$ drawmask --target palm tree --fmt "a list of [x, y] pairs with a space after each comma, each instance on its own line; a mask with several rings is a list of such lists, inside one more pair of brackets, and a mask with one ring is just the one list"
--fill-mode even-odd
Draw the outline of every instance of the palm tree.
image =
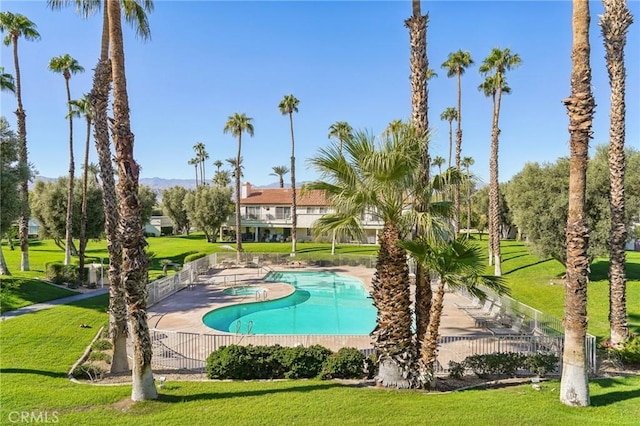
[[466, 237], [470, 239], [471, 217], [471, 198], [472, 182], [471, 177], [470, 168], [475, 162], [472, 157], [465, 157], [461, 160], [461, 164], [466, 170], [466, 177], [467, 195], [466, 199], [467, 209], [467, 216]]
[[121, 237], [124, 256], [122, 271], [129, 317], [132, 328], [133, 358], [132, 379], [132, 401], [158, 399], [151, 367], [152, 349], [147, 317], [147, 280], [148, 258], [145, 252], [146, 242], [144, 236], [140, 202], [138, 191], [139, 167], [133, 156], [134, 135], [131, 131], [124, 59], [124, 48], [121, 21], [121, 5], [120, 0], [107, 1], [111, 66], [114, 93], [113, 110], [114, 121], [112, 129], [119, 173], [118, 186]]
[[610, 206], [611, 210], [609, 286], [610, 309], [609, 313], [610, 329], [610, 341], [615, 346], [621, 345], [629, 336], [626, 302], [626, 282], [625, 269], [626, 261], [625, 246], [627, 234], [625, 223], [625, 187], [624, 183], [626, 166], [625, 151], [625, 93], [626, 75], [624, 55], [628, 28], [633, 20], [624, 0], [603, 0], [604, 12], [600, 20], [605, 48], [611, 91], [609, 164], [610, 174]]
[[[429, 77], [433, 77], [434, 71], [429, 72], [427, 54], [427, 33], [428, 15], [421, 15], [421, 4], [420, 0], [412, 0], [412, 16], [405, 20], [405, 27], [409, 29], [410, 46], [411, 94], [412, 94], [411, 103], [412, 107], [411, 120], [419, 135], [427, 133], [428, 128], [428, 96], [427, 81]], [[423, 164], [426, 168], [428, 173], [429, 162], [428, 150], [422, 157]]]
[[[40, 40], [40, 35], [36, 29], [36, 25], [23, 15], [9, 12], [0, 12], [0, 32], [7, 33], [3, 41], [6, 46], [12, 45], [15, 71], [15, 91], [17, 103], [17, 136], [19, 141], [18, 160], [21, 169], [27, 170], [29, 166], [27, 145], [26, 116], [22, 101], [21, 80], [18, 52], [18, 41], [21, 37], [29, 41]], [[30, 175], [26, 173], [20, 184], [21, 210], [19, 221], [19, 233], [21, 252], [21, 271], [29, 271], [28, 236], [28, 223], [30, 215], [28, 200], [28, 186]]]
[[353, 130], [349, 123], [344, 121], [339, 121], [332, 124], [329, 128], [328, 138], [336, 137], [339, 141], [339, 148], [341, 151], [344, 140], [352, 136], [352, 132]]
[[372, 286], [372, 301], [378, 310], [377, 324], [372, 334], [380, 362], [378, 380], [385, 386], [409, 387], [414, 385], [413, 378], [415, 351], [412, 343], [409, 280], [405, 250], [396, 245], [409, 227], [411, 221], [404, 213], [404, 208], [411, 204], [408, 188], [413, 188], [414, 170], [418, 167], [424, 147], [424, 138], [416, 136], [412, 126], [404, 126], [397, 134], [385, 133], [379, 145], [374, 137], [362, 132], [356, 132], [353, 137], [345, 140], [342, 152], [335, 143], [321, 151], [308, 162], [325, 176], [325, 180], [312, 182], [304, 186], [310, 190], [321, 190], [326, 194], [336, 211], [336, 218], [344, 221], [348, 218], [357, 219], [365, 211], [375, 212], [385, 224], [379, 235], [380, 246]]
[[214, 161], [213, 165], [216, 167], [217, 171], [220, 171], [220, 169], [223, 165], [223, 163], [222, 161], [218, 159], [219, 160]]
[[15, 83], [14, 78], [11, 74], [7, 73], [4, 72], [4, 67], [0, 66], [0, 90], [15, 93]]
[[289, 172], [289, 168], [288, 167], [283, 165], [284, 166], [274, 166], [272, 167], [273, 173], [270, 173], [270, 175], [279, 177], [279, 186], [280, 188], [284, 188], [284, 181], [283, 176]]
[[51, 58], [49, 65], [49, 69], [53, 72], [62, 74], [64, 76], [67, 98], [69, 127], [69, 179], [68, 184], [66, 225], [65, 246], [65, 253], [64, 264], [69, 266], [71, 259], [71, 251], [73, 244], [72, 226], [73, 214], [73, 197], [74, 175], [75, 164], [74, 164], [73, 141], [73, 115], [71, 101], [70, 87], [69, 83], [71, 76], [79, 72], [84, 72], [84, 68], [80, 66], [76, 59], [72, 58], [68, 53], [64, 55]]
[[84, 116], [87, 124], [83, 167], [82, 192], [82, 198], [80, 222], [79, 245], [79, 270], [81, 283], [85, 281], [84, 272], [85, 250], [87, 243], [86, 233], [87, 213], [87, 195], [89, 164], [89, 148], [91, 133], [92, 118], [90, 101], [86, 93], [82, 98], [70, 102], [72, 109], [72, 114], [77, 117]]
[[[474, 62], [469, 52], [467, 51], [458, 50], [449, 54], [448, 58], [441, 66], [447, 70], [447, 77], [457, 77], [457, 116], [456, 145], [455, 164], [457, 169], [460, 170], [462, 139], [461, 116], [461, 77], [469, 66], [471, 66]], [[460, 196], [460, 192], [459, 188], [455, 188], [454, 197], [455, 210], [454, 227], [456, 235], [459, 229]]]
[[295, 148], [293, 122], [293, 113], [298, 111], [299, 100], [292, 94], [285, 95], [279, 104], [278, 107], [282, 115], [289, 115], [291, 139], [291, 178], [292, 200], [292, 229], [291, 233], [292, 243], [292, 254], [295, 255], [297, 243], [297, 207], [295, 175]]
[[478, 285], [482, 285], [501, 294], [508, 293], [508, 289], [504, 284], [501, 277], [489, 276], [482, 275], [485, 269], [480, 248], [472, 243], [464, 236], [458, 236], [456, 240], [450, 241], [443, 239], [432, 241], [425, 239], [398, 241], [399, 246], [404, 249], [420, 264], [437, 275], [438, 279], [438, 285], [433, 298], [428, 326], [421, 348], [420, 370], [424, 383], [429, 387], [433, 387], [435, 381], [434, 370], [437, 354], [437, 343], [443, 307], [443, 302], [446, 285], [450, 288], [463, 288], [480, 297], [486, 296]]
[[489, 207], [491, 226], [491, 234], [495, 275], [500, 277], [502, 273], [501, 268], [500, 235], [499, 230], [500, 224], [499, 205], [498, 159], [499, 129], [499, 118], [502, 93], [510, 93], [510, 90], [504, 90], [506, 83], [505, 72], [517, 67], [521, 64], [521, 60], [518, 54], [512, 54], [509, 48], [501, 49], [497, 48], [493, 48], [491, 52], [483, 62], [479, 69], [485, 76], [490, 76], [493, 72], [493, 87], [495, 91], [493, 112], [491, 142], [490, 173], [490, 188]]
[[218, 187], [223, 188], [227, 187], [231, 182], [231, 180], [232, 176], [230, 171], [228, 170], [217, 170], [215, 173], [213, 180], [214, 185]]
[[438, 167], [438, 174], [442, 174], [441, 166], [445, 163], [445, 159], [444, 158], [440, 156], [437, 156], [433, 158], [432, 162], [432, 166], [434, 166]]
[[200, 162], [199, 158], [198, 157], [194, 157], [188, 161], [188, 164], [194, 166], [195, 168], [195, 184], [197, 189], [198, 185], [199, 179], [198, 181], [199, 175], [198, 170]]
[[235, 190], [235, 198], [236, 234], [237, 256], [237, 263], [240, 264], [240, 257], [242, 250], [241, 214], [240, 209], [240, 190], [241, 168], [242, 157], [241, 156], [242, 135], [245, 131], [249, 136], [254, 136], [254, 127], [252, 123], [253, 118], [247, 117], [245, 113], [235, 113], [231, 116], [229, 116], [223, 131], [225, 133], [231, 133], [231, 135], [238, 138], [237, 153], [234, 166]]
[[448, 163], [448, 167], [451, 167], [452, 151], [453, 142], [452, 137], [453, 133], [452, 132], [452, 121], [457, 120], [457, 112], [456, 108], [452, 107], [448, 107], [440, 114], [440, 119], [448, 121], [449, 125], [449, 150]]
[[196, 158], [199, 164], [201, 177], [200, 182], [204, 185], [206, 181], [205, 176], [205, 160], [209, 159], [209, 155], [206, 151], [206, 148], [203, 142], [197, 142], [193, 147], [196, 154]]
[[589, 32], [590, 16], [588, 0], [573, 0], [573, 36], [572, 57], [571, 96], [564, 100], [569, 115], [570, 151], [569, 200], [566, 234], [567, 247], [565, 289], [564, 341], [562, 371], [560, 390], [560, 402], [570, 406], [588, 406], [590, 403], [585, 345], [587, 325], [587, 290], [589, 263], [587, 250], [588, 246], [589, 229], [585, 219], [586, 172], [588, 163], [588, 148], [595, 105], [591, 87], [591, 77]]

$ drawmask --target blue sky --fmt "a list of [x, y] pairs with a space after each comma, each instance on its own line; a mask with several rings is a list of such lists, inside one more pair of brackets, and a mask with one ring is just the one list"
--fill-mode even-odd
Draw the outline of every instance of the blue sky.
[[[238, 141], [222, 132], [228, 116], [241, 111], [254, 118], [255, 136], [243, 138], [244, 176], [256, 186], [278, 181], [271, 173], [273, 166], [289, 165], [290, 143], [288, 120], [276, 107], [285, 94], [293, 93], [300, 101], [299, 112], [294, 117], [298, 182], [318, 178], [305, 161], [328, 143], [328, 126], [337, 121], [347, 121], [355, 128], [378, 134], [394, 119], [406, 119], [410, 116], [409, 43], [404, 21], [411, 13], [411, 1], [240, 2], [155, 0], [155, 11], [149, 15], [152, 37], [147, 43], [137, 39], [130, 27], [125, 27], [125, 52], [136, 159], [142, 166], [141, 177], [194, 178], [194, 168], [188, 165], [194, 143], [204, 142], [210, 155], [206, 178], [213, 176], [213, 161], [234, 157]], [[550, 162], [568, 154], [568, 117], [561, 101], [570, 94], [571, 38], [571, 1], [435, 1], [422, 1], [423, 12], [429, 12], [428, 60], [439, 76], [429, 82], [429, 116], [433, 134], [430, 155], [448, 156], [448, 123], [438, 119], [442, 110], [456, 104], [456, 81], [440, 68], [450, 52], [468, 49], [476, 63], [462, 78], [463, 155], [476, 159], [472, 169], [483, 181], [488, 182], [491, 102], [476, 89], [483, 79], [477, 68], [493, 47], [507, 47], [520, 55], [524, 64], [507, 75], [513, 93], [503, 99], [500, 121], [500, 181], [507, 181], [529, 161]], [[99, 54], [101, 18], [80, 19], [72, 8], [52, 13], [43, 1], [2, 1], [1, 10], [24, 14], [37, 24], [42, 41], [19, 43], [30, 160], [42, 176], [55, 177], [65, 175], [68, 169], [68, 129], [63, 76], [47, 71], [48, 62], [54, 56], [70, 53], [87, 71], [71, 78], [72, 98], [90, 90], [93, 69]], [[609, 87], [598, 17], [602, 10], [601, 2], [591, 2], [593, 87], [597, 104], [592, 145], [608, 143]], [[630, 29], [626, 51], [627, 79], [627, 144], [638, 149], [640, 142], [639, 97], [640, 3], [634, 0], [628, 4], [637, 21]], [[2, 93], [1, 110], [15, 129], [15, 98]], [[85, 126], [78, 121], [75, 127], [76, 162], [81, 160]], [[14, 73], [11, 49], [2, 45], [1, 58], [6, 72]], [[92, 144], [91, 161], [98, 162]]]

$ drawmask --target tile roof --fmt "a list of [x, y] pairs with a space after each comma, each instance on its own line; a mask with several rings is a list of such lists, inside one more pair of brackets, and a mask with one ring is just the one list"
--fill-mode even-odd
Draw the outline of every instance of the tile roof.
[[[247, 197], [241, 198], [240, 203], [242, 205], [292, 205], [292, 193], [291, 188], [250, 188], [250, 192]], [[329, 206], [328, 202], [322, 191], [315, 190], [307, 191], [301, 195], [301, 190], [297, 187], [296, 192], [298, 206]]]

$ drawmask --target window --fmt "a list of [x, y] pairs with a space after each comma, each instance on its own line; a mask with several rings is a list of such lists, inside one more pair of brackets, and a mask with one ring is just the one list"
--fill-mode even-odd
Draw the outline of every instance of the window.
[[275, 210], [275, 218], [280, 220], [285, 219], [290, 219], [291, 215], [291, 207], [276, 207]]
[[261, 208], [256, 206], [250, 206], [246, 207], [246, 218], [249, 219], [257, 219], [261, 216], [260, 215]]

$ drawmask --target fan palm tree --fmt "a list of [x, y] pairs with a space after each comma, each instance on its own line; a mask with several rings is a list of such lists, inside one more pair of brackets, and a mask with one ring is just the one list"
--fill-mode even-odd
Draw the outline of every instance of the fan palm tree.
[[478, 285], [482, 285], [495, 291], [500, 294], [508, 293], [508, 289], [504, 285], [501, 277], [481, 275], [485, 269], [479, 247], [473, 244], [464, 236], [459, 236], [456, 240], [450, 241], [439, 239], [432, 241], [425, 239], [398, 241], [398, 246], [404, 249], [421, 264], [438, 276], [438, 285], [434, 295], [430, 313], [430, 318], [421, 349], [420, 370], [423, 382], [429, 387], [434, 387], [434, 370], [437, 354], [437, 347], [445, 290], [445, 286], [452, 288], [463, 288], [480, 297], [486, 296]]
[[606, 58], [611, 90], [609, 163], [610, 181], [610, 205], [611, 211], [609, 285], [610, 308], [609, 312], [610, 330], [610, 341], [615, 346], [621, 345], [629, 336], [628, 320], [626, 304], [626, 282], [625, 269], [626, 261], [625, 246], [627, 234], [625, 223], [625, 187], [624, 183], [626, 166], [625, 151], [625, 93], [626, 75], [624, 55], [628, 29], [633, 20], [626, 4], [626, 0], [603, 0], [604, 12], [600, 20], [606, 53]]
[[213, 165], [215, 166], [217, 171], [220, 171], [220, 169], [223, 165], [223, 163], [222, 161], [218, 159], [219, 160], [214, 161]]
[[14, 78], [11, 74], [7, 73], [4, 72], [4, 67], [0, 67], [0, 90], [15, 93], [15, 83]]
[[200, 162], [199, 158], [195, 157], [188, 161], [188, 164], [194, 166], [195, 170], [195, 183], [197, 189], [199, 182], [199, 166]]
[[245, 113], [235, 113], [231, 116], [229, 116], [223, 131], [225, 133], [231, 133], [231, 135], [238, 138], [237, 151], [234, 167], [235, 189], [235, 210], [237, 257], [237, 263], [240, 264], [240, 256], [242, 252], [242, 236], [241, 223], [240, 200], [240, 190], [241, 168], [242, 159], [241, 154], [242, 134], [246, 133], [250, 136], [254, 136], [254, 127], [252, 123], [253, 118], [247, 117]]
[[589, 232], [585, 217], [586, 174], [588, 162], [588, 148], [595, 105], [591, 87], [591, 77], [589, 32], [590, 16], [588, 0], [573, 0], [573, 10], [572, 14], [573, 30], [571, 96], [564, 100], [569, 115], [570, 151], [569, 200], [566, 234], [567, 247], [565, 289], [564, 341], [562, 371], [560, 390], [560, 402], [570, 406], [586, 406], [590, 405], [587, 364], [585, 345], [587, 326], [587, 290], [589, 263], [587, 251]]
[[[0, 32], [7, 33], [3, 41], [6, 46], [12, 45], [15, 71], [15, 90], [17, 105], [16, 115], [17, 119], [17, 136], [19, 141], [18, 160], [21, 169], [27, 170], [29, 166], [27, 145], [26, 116], [22, 101], [22, 85], [18, 52], [18, 41], [21, 37], [28, 41], [35, 41], [40, 39], [40, 35], [37, 30], [35, 24], [23, 15], [9, 12], [0, 12]], [[19, 220], [19, 233], [21, 252], [21, 271], [30, 271], [28, 247], [28, 223], [30, 215], [28, 200], [29, 189], [28, 191], [29, 174], [25, 174], [20, 183], [21, 213]]]
[[[125, 291], [121, 274], [123, 258], [122, 245], [118, 231], [119, 215], [114, 176], [118, 173], [113, 168], [107, 115], [111, 78], [111, 65], [109, 61], [109, 30], [108, 7], [103, 7], [105, 2], [90, 0], [48, 0], [48, 5], [54, 10], [59, 10], [67, 6], [74, 5], [83, 18], [87, 18], [102, 7], [102, 28], [99, 59], [94, 71], [93, 85], [89, 97], [91, 101], [94, 131], [94, 139], [97, 151], [103, 192], [103, 202], [105, 214], [105, 230], [109, 260], [108, 278], [110, 283], [109, 316], [109, 333], [113, 347], [113, 354], [110, 371], [116, 373], [127, 371], [129, 367], [126, 347], [128, 330]], [[136, 35], [145, 40], [150, 39], [150, 29], [146, 13], [153, 11], [153, 2], [149, 0], [123, 0], [124, 19], [135, 28]]]
[[91, 134], [92, 117], [91, 110], [91, 102], [86, 94], [81, 98], [70, 102], [72, 110], [72, 114], [77, 117], [84, 117], [86, 121], [86, 133], [83, 168], [82, 189], [82, 197], [80, 223], [79, 242], [79, 269], [81, 282], [84, 282], [84, 271], [85, 251], [87, 243], [86, 233], [87, 213], [87, 195], [89, 167], [89, 150]]
[[412, 343], [409, 280], [405, 251], [396, 244], [404, 235], [412, 220], [403, 214], [404, 208], [411, 204], [408, 188], [413, 188], [414, 172], [420, 160], [420, 153], [424, 146], [424, 139], [416, 136], [412, 126], [404, 126], [400, 132], [393, 135], [387, 132], [379, 145], [374, 137], [362, 132], [356, 132], [353, 137], [345, 140], [342, 152], [335, 143], [321, 151], [309, 161], [325, 178], [308, 184], [304, 188], [324, 191], [335, 209], [336, 218], [344, 221], [348, 218], [357, 218], [365, 211], [375, 212], [385, 224], [379, 235], [380, 246], [372, 286], [372, 301], [378, 310], [377, 324], [372, 334], [380, 361], [378, 380], [385, 386], [409, 387], [414, 386], [413, 377], [415, 350]]
[[[461, 76], [465, 73], [466, 69], [474, 63], [469, 52], [467, 51], [458, 50], [458, 51], [450, 53], [446, 61], [442, 64], [442, 68], [447, 69], [447, 76], [451, 78], [455, 76], [457, 80], [457, 106], [456, 110], [457, 114], [456, 146], [455, 161], [456, 168], [460, 170], [462, 139], [461, 116]], [[455, 212], [454, 223], [454, 228], [457, 235], [459, 229], [460, 195], [459, 188], [455, 188], [454, 195]]]
[[437, 156], [433, 158], [432, 162], [432, 166], [434, 166], [438, 167], [438, 174], [442, 174], [442, 172], [441, 168], [443, 164], [444, 166], [445, 160], [444, 158], [440, 156]]
[[289, 168], [288, 167], [283, 165], [284, 166], [274, 166], [272, 167], [273, 173], [270, 173], [270, 175], [279, 177], [279, 186], [280, 188], [284, 188], [284, 181], [283, 176], [289, 172]]
[[475, 162], [472, 157], [465, 157], [461, 160], [461, 164], [466, 170], [466, 176], [467, 195], [466, 199], [467, 209], [467, 216], [466, 237], [470, 239], [471, 217], [471, 198], [472, 182], [471, 177], [470, 168]]
[[449, 125], [449, 150], [448, 163], [448, 167], [451, 167], [452, 152], [453, 140], [452, 135], [453, 137], [452, 128], [452, 121], [457, 120], [457, 112], [456, 108], [452, 107], [448, 107], [440, 114], [440, 119], [448, 121]]
[[293, 122], [293, 113], [298, 111], [299, 100], [292, 94], [285, 95], [279, 104], [278, 107], [282, 115], [288, 115], [290, 123], [291, 143], [291, 164], [290, 168], [291, 176], [292, 202], [292, 228], [291, 232], [292, 244], [292, 254], [296, 254], [297, 240], [297, 201], [296, 194], [295, 171], [295, 148]]
[[147, 318], [147, 280], [148, 258], [145, 252], [146, 242], [144, 236], [140, 202], [138, 191], [139, 167], [133, 156], [134, 135], [131, 131], [124, 58], [124, 47], [121, 22], [121, 0], [112, 0], [107, 2], [108, 13], [111, 68], [114, 95], [113, 108], [114, 123], [112, 129], [119, 173], [117, 189], [119, 197], [120, 225], [124, 256], [122, 271], [129, 317], [132, 329], [133, 357], [132, 380], [132, 401], [156, 399], [157, 395], [151, 366], [152, 348]]
[[73, 214], [73, 197], [74, 175], [75, 166], [74, 162], [73, 143], [73, 119], [74, 115], [72, 111], [70, 87], [69, 83], [71, 76], [80, 72], [84, 72], [84, 68], [73, 58], [68, 54], [52, 58], [49, 63], [49, 70], [53, 72], [62, 74], [64, 76], [67, 98], [69, 127], [69, 177], [68, 184], [66, 224], [65, 247], [65, 253], [64, 264], [69, 266], [71, 259], [71, 252], [73, 244], [72, 226]]
[[338, 121], [331, 125], [329, 129], [328, 137], [331, 138], [333, 137], [339, 139], [339, 148], [341, 151], [344, 140], [352, 136], [353, 129], [348, 122], [342, 121]]
[[[412, 16], [405, 20], [405, 26], [409, 31], [410, 44], [411, 98], [412, 111], [411, 116], [411, 122], [415, 126], [418, 134], [425, 134], [428, 129], [428, 97], [427, 82], [429, 75], [433, 76], [433, 70], [429, 73], [427, 54], [427, 33], [428, 15], [422, 15], [421, 10], [421, 0], [412, 0]], [[427, 151], [422, 157], [423, 165], [428, 169], [430, 161]]]
[[200, 182], [204, 185], [206, 181], [205, 178], [205, 163], [208, 158], [209, 160], [209, 155], [206, 151], [206, 148], [203, 142], [197, 142], [193, 147], [196, 154], [196, 158], [199, 164], [200, 170]]
[[230, 171], [228, 170], [217, 170], [215, 173], [213, 180], [214, 185], [218, 187], [223, 188], [228, 187], [231, 182], [231, 180], [232, 176]]
[[495, 91], [494, 99], [492, 124], [491, 143], [490, 170], [490, 186], [489, 207], [491, 225], [490, 230], [491, 235], [495, 275], [499, 277], [502, 273], [501, 268], [500, 237], [499, 228], [500, 228], [499, 199], [498, 164], [499, 126], [499, 119], [502, 93], [510, 93], [510, 90], [503, 90], [506, 84], [505, 73], [510, 70], [519, 66], [522, 62], [518, 54], [511, 53], [509, 48], [502, 49], [498, 48], [493, 48], [490, 54], [484, 60], [479, 69], [484, 75], [493, 77], [493, 87]]

